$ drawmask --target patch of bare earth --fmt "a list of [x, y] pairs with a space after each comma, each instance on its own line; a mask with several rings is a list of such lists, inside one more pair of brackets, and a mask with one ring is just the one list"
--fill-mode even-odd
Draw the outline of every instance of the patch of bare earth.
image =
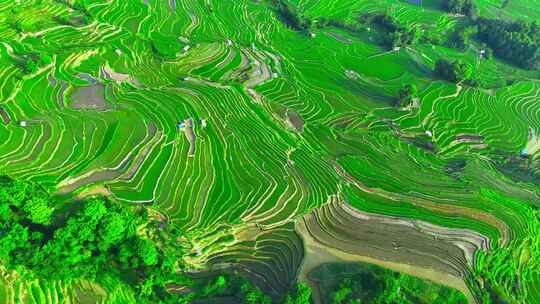
[[303, 132], [304, 126], [304, 121], [302, 117], [296, 112], [289, 109], [286, 113], [287, 120], [288, 124], [292, 126], [297, 132]]
[[109, 189], [102, 185], [96, 185], [98, 186], [91, 187], [82, 191], [83, 192], [78, 193], [76, 197], [78, 199], [83, 199], [88, 197], [97, 196], [109, 196], [112, 194]]
[[482, 250], [489, 243], [486, 238], [472, 231], [461, 229], [451, 229], [418, 221], [371, 214], [358, 211], [334, 197], [324, 206], [311, 212], [296, 223], [296, 230], [304, 240], [304, 260], [299, 272], [299, 280], [306, 282], [313, 288], [315, 303], [322, 303], [316, 281], [310, 278], [310, 272], [325, 263], [364, 262], [373, 264], [428, 280], [462, 291], [471, 303], [477, 303], [464, 281], [471, 263], [471, 254], [476, 250]]
[[193, 128], [193, 118], [189, 118], [184, 121], [185, 124], [184, 133], [190, 145], [188, 153], [189, 158], [190, 157], [194, 157], [195, 153], [196, 136], [195, 135]]
[[105, 99], [105, 86], [102, 84], [96, 84], [94, 85], [75, 88], [71, 96], [71, 100], [70, 107], [74, 109], [94, 110], [103, 111], [109, 109], [108, 105]]
[[337, 40], [346, 44], [351, 44], [353, 42], [352, 40], [341, 35], [336, 33], [330, 33], [328, 34]]
[[11, 121], [11, 120], [7, 112], [4, 108], [5, 107], [0, 106], [0, 117], [2, 118], [2, 122], [6, 125], [8, 125]]

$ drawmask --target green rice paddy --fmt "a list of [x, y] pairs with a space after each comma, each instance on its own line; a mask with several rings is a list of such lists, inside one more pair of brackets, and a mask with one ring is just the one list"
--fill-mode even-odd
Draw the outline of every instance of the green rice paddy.
[[[194, 272], [227, 268], [238, 269], [271, 293], [280, 293], [296, 280], [304, 261], [303, 241], [294, 224], [335, 197], [362, 212], [432, 224], [450, 231], [468, 231], [488, 239], [486, 247], [474, 249], [474, 259], [458, 267], [470, 293], [469, 302], [490, 303], [490, 290], [512, 303], [540, 303], [540, 263], [539, 184], [540, 72], [520, 69], [498, 59], [479, 60], [476, 43], [463, 51], [426, 43], [389, 50], [375, 43], [378, 30], [362, 28], [357, 32], [334, 26], [316, 28], [308, 35], [291, 30], [277, 17], [270, 1], [178, 0], [111, 0], [81, 1], [25, 0], [0, 2], [0, 107], [9, 119], [0, 122], [0, 172], [13, 177], [39, 182], [62, 200], [101, 194], [129, 204], [144, 204], [186, 233], [185, 245], [190, 255], [184, 259]], [[406, 1], [294, 0], [288, 2], [303, 16], [313, 19], [325, 18], [355, 25], [359, 15], [384, 11], [402, 21], [444, 37], [464, 20], [440, 10], [440, 1], [423, 0], [423, 8]], [[0, 290], [0, 303], [127, 303], [133, 296], [85, 282], [70, 283], [23, 280], [5, 271]], [[540, 1], [512, 0], [503, 8], [502, 1], [476, 0], [481, 16], [540, 22]], [[436, 59], [460, 59], [471, 64], [483, 88], [439, 81], [432, 72]], [[411, 82], [419, 88], [418, 105], [403, 109], [393, 106], [400, 87]], [[530, 155], [519, 158], [525, 147]], [[72, 3], [83, 3], [83, 11]], [[29, 70], [29, 60], [37, 66]]]

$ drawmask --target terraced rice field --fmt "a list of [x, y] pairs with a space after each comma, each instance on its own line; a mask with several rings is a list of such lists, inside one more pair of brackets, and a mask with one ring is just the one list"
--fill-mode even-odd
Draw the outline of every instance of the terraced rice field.
[[[101, 193], [127, 203], [147, 205], [186, 233], [185, 246], [191, 249], [185, 259], [194, 272], [234, 268], [240, 270], [270, 294], [281, 294], [297, 279], [306, 280], [308, 270], [328, 261], [366, 261], [462, 290], [471, 303], [482, 303], [483, 276], [490, 272], [499, 289], [509, 290], [517, 280], [520, 287], [507, 296], [519, 304], [540, 302], [540, 273], [538, 216], [539, 184], [533, 179], [519, 179], [505, 171], [510, 156], [518, 157], [524, 148], [529, 152], [527, 170], [536, 170], [540, 119], [540, 83], [525, 72], [494, 59], [491, 63], [478, 63], [477, 70], [488, 82], [503, 79], [497, 66], [514, 75], [527, 75], [512, 85], [482, 89], [436, 80], [431, 73], [435, 61], [443, 56], [475, 63], [475, 53], [425, 45], [388, 51], [372, 42], [373, 33], [367, 30], [360, 33], [330, 26], [314, 30], [312, 35], [303, 35], [284, 26], [268, 1], [176, 0], [87, 1], [83, 12], [53, 0], [0, 1], [0, 171], [14, 177], [40, 182], [61, 198], [81, 198]], [[295, 0], [289, 2], [308, 18], [333, 18], [350, 24], [361, 14], [386, 10], [404, 23], [417, 24], [442, 35], [458, 24], [461, 18], [440, 12], [438, 1], [425, 1], [422, 9], [406, 1]], [[5, 274], [0, 299], [7, 303], [75, 303], [84, 302], [83, 289], [92, 300], [121, 303], [129, 294], [112, 299], [99, 287], [83, 281], [78, 288], [65, 288], [61, 282], [20, 281]], [[393, 107], [396, 94], [404, 83], [415, 83], [419, 89], [419, 105], [405, 109]], [[532, 1], [511, 0], [504, 12], [512, 19], [526, 10], [529, 17], [538, 20], [539, 9]], [[526, 251], [527, 258], [517, 259], [516, 265], [498, 264], [497, 251], [519, 256]], [[499, 14], [498, 1], [479, 1], [481, 14]], [[29, 71], [23, 67], [30, 57], [37, 62], [37, 68]]]

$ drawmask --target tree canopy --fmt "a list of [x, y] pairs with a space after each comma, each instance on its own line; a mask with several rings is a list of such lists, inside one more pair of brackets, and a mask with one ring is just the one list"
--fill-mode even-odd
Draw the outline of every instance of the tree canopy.
[[418, 94], [418, 90], [415, 84], [406, 84], [399, 90], [398, 95], [398, 105], [403, 107], [409, 105], [417, 95]]
[[449, 12], [456, 14], [462, 14], [470, 17], [474, 17], [476, 16], [476, 12], [477, 10], [475, 5], [472, 0], [444, 0], [443, 2], [442, 0], [442, 5], [443, 9]]
[[[83, 279], [99, 282], [113, 278], [117, 281], [133, 288], [133, 293], [141, 303], [189, 303], [195, 299], [218, 299], [222, 297], [235, 298], [239, 303], [254, 304], [271, 304], [272, 299], [252, 283], [237, 275], [219, 275], [203, 280], [195, 280], [182, 273], [183, 265], [179, 263], [183, 251], [175, 241], [182, 233], [171, 225], [162, 226], [155, 222], [149, 221], [145, 207], [124, 205], [102, 197], [96, 197], [82, 201], [72, 201], [70, 205], [57, 208], [58, 203], [42, 186], [29, 181], [13, 180], [5, 176], [0, 176], [0, 261], [7, 269], [19, 272], [23, 277], [50, 280], [61, 280], [67, 282]], [[289, 294], [284, 296], [286, 304], [301, 304], [308, 303], [312, 292], [307, 285], [301, 284], [294, 287]], [[169, 292], [168, 285], [183, 286], [190, 291], [186, 293]]]
[[380, 304], [394, 303], [407, 304], [420, 303], [443, 304], [464, 304], [468, 302], [465, 297], [461, 292], [407, 275], [399, 273], [373, 265], [363, 264], [335, 264], [323, 266], [324, 271], [314, 274], [317, 278], [322, 280], [321, 296], [324, 303], [337, 304], [359, 304], [363, 303]]
[[272, 0], [273, 4], [276, 10], [278, 16], [285, 25], [296, 31], [307, 33], [311, 28], [313, 24], [312, 20], [304, 16], [300, 15], [296, 9], [290, 5], [287, 1], [279, 0]]
[[434, 71], [436, 75], [447, 81], [457, 83], [470, 78], [472, 74], [472, 68], [467, 64], [459, 60], [451, 61], [444, 59], [440, 59], [436, 61]]
[[507, 21], [494, 19], [480, 18], [477, 20], [478, 34], [478, 38], [489, 46], [493, 50], [495, 55], [512, 63], [523, 68], [530, 69], [540, 68], [540, 26], [535, 22], [528, 23], [521, 21]]
[[[114, 274], [119, 271], [130, 274], [123, 276], [132, 278], [133, 282], [125, 282], [134, 286], [135, 292], [140, 298], [157, 300], [168, 297], [163, 283], [172, 282], [189, 284], [190, 280], [176, 272], [170, 265], [171, 254], [165, 255], [166, 246], [159, 248], [149, 239], [137, 232], [137, 228], [145, 224], [145, 209], [128, 207], [111, 201], [105, 198], [94, 198], [80, 202], [74, 202], [78, 205], [66, 212], [55, 209], [56, 202], [40, 185], [27, 181], [15, 181], [5, 177], [0, 177], [0, 259], [5, 268], [19, 271], [23, 276], [47, 279], [69, 281], [80, 279], [86, 279], [99, 282], [100, 278], [106, 274]], [[122, 276], [117, 276], [118, 280], [123, 280]]]
[[382, 13], [372, 16], [372, 22], [380, 27], [386, 31], [386, 35], [384, 43], [390, 47], [402, 47], [414, 44], [420, 39], [420, 31], [416, 28], [418, 27], [407, 24], [403, 24], [396, 18], [386, 13]]

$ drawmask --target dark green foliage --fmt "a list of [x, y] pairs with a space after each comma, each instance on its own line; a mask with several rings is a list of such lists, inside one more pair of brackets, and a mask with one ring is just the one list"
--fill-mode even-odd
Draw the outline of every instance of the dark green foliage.
[[165, 59], [173, 59], [176, 57], [177, 53], [181, 51], [182, 45], [176, 37], [162, 34], [158, 32], [153, 32], [151, 35], [151, 45], [154, 52], [157, 55]]
[[443, 7], [449, 12], [466, 14], [470, 18], [464, 27], [456, 29], [450, 36], [448, 42], [451, 47], [463, 49], [470, 44], [471, 37], [476, 37], [488, 47], [484, 47], [483, 59], [489, 59], [494, 55], [520, 67], [527, 69], [535, 69], [540, 67], [540, 27], [537, 22], [528, 23], [523, 21], [508, 21], [500, 19], [476, 18], [476, 10], [474, 4], [471, 0], [444, 0]]
[[81, 13], [89, 17], [91, 15], [85, 3], [85, 1], [77, 0], [79, 1], [65, 1], [65, 4], [72, 9]]
[[[101, 227], [106, 226], [106, 221], [109, 216], [108, 212], [115, 212], [116, 207], [109, 202], [101, 199], [94, 199], [81, 204], [85, 206], [70, 216], [66, 223], [50, 225], [43, 230], [48, 238], [43, 238], [36, 242], [29, 242], [33, 250], [21, 256], [12, 256], [3, 262], [9, 267], [16, 268], [23, 265], [30, 273], [40, 278], [67, 280], [85, 278], [94, 280], [100, 272], [104, 271], [109, 266], [113, 246], [123, 241], [123, 238], [110, 239]], [[133, 223], [134, 219], [128, 212], [123, 212], [125, 220]], [[25, 229], [32, 233], [36, 232], [32, 226], [26, 226]], [[17, 252], [23, 252], [19, 248]], [[131, 234], [135, 233], [133, 228]], [[24, 225], [24, 221], [20, 222]]]
[[417, 87], [413, 84], [406, 84], [399, 90], [398, 95], [398, 105], [403, 107], [409, 105], [417, 95], [418, 93]]
[[28, 74], [34, 73], [38, 70], [38, 66], [37, 62], [30, 58], [25, 61], [23, 68], [25, 73]]
[[57, 23], [61, 25], [68, 26], [72, 26], [77, 27], [86, 25], [90, 22], [90, 18], [86, 15], [82, 14], [75, 14], [75, 16], [68, 16], [64, 15], [58, 16], [53, 17], [53, 20]]
[[361, 301], [358, 299], [353, 299], [354, 295], [352, 290], [350, 286], [353, 282], [349, 279], [345, 279], [340, 283], [339, 288], [334, 292], [333, 293], [330, 300], [332, 304], [336, 304], [349, 303], [353, 301], [354, 300]]
[[208, 283], [203, 289], [201, 293], [204, 297], [219, 295], [221, 295], [225, 293], [230, 287], [229, 286], [229, 280], [226, 276], [221, 275], [219, 276], [209, 282]]
[[[253, 304], [268, 304], [272, 303], [272, 299], [258, 288], [248, 281], [240, 276], [236, 275], [218, 275], [218, 276], [208, 279], [203, 280], [197, 284], [199, 287], [194, 288], [189, 294], [183, 297], [184, 299], [199, 300], [203, 303], [219, 303], [227, 299], [226, 303]], [[293, 303], [308, 303], [306, 302], [290, 302]]]
[[[69, 281], [79, 279], [99, 281], [101, 277], [112, 275], [134, 287], [134, 291], [143, 302], [154, 302], [163, 301], [177, 297], [167, 292], [165, 285], [169, 283], [190, 285], [190, 280], [178, 273], [175, 265], [179, 252], [173, 243], [158, 248], [152, 240], [145, 238], [137, 232], [137, 227], [147, 224], [145, 212], [124, 206], [102, 198], [94, 198], [87, 201], [73, 202], [76, 206], [65, 214], [53, 214], [54, 201], [45, 190], [35, 183], [24, 181], [14, 181], [6, 177], [0, 177], [0, 260], [6, 268], [19, 271], [23, 276], [35, 277], [48, 280], [58, 280]], [[159, 231], [147, 231], [148, 235], [159, 236]], [[166, 229], [163, 233], [172, 233], [173, 229]]]
[[483, 58], [485, 59], [489, 59], [493, 58], [494, 53], [492, 49], [488, 47], [486, 47], [483, 49], [485, 53], [484, 52]]
[[457, 83], [470, 78], [472, 74], [472, 70], [469, 65], [458, 60], [452, 62], [444, 59], [438, 59], [435, 65], [434, 73], [441, 78], [450, 82]]
[[28, 217], [33, 223], [38, 224], [47, 225], [51, 223], [52, 213], [53, 215], [53, 209], [51, 208], [49, 199], [46, 197], [33, 197], [27, 201], [23, 209], [25, 211], [28, 213]]
[[151, 241], [143, 239], [139, 239], [137, 243], [137, 253], [144, 265], [148, 266], [152, 266], [157, 264], [158, 262], [158, 254], [157, 250], [155, 246]]
[[310, 288], [304, 283], [299, 283], [290, 291], [286, 298], [284, 302], [284, 304], [307, 304], [311, 303], [311, 294], [312, 292]]
[[23, 23], [18, 20], [10, 20], [9, 22], [9, 26], [14, 30], [19, 33], [21, 33], [25, 31], [23, 27]]
[[540, 28], [536, 22], [528, 23], [520, 21], [514, 22], [492, 19], [480, 18], [477, 20], [478, 32], [478, 38], [489, 46], [497, 57], [501, 58], [523, 68], [530, 69], [534, 69], [540, 67]]
[[313, 24], [312, 20], [304, 16], [299, 15], [299, 13], [289, 4], [283, 0], [271, 0], [278, 16], [282, 22], [293, 30], [308, 33], [311, 28]]
[[[540, 171], [537, 169], [540, 168], [540, 160], [534, 158], [527, 154], [518, 155], [502, 153], [495, 158], [495, 165], [498, 170], [513, 180], [517, 182], [526, 182], [538, 185], [540, 185]], [[510, 81], [509, 85], [513, 84]]]
[[449, 46], [452, 47], [460, 49], [464, 49], [468, 46], [470, 45], [470, 41], [472, 37], [474, 37], [477, 33], [477, 28], [478, 27], [469, 25], [465, 27], [458, 29], [451, 34], [450, 34], [448, 42]]
[[494, 55], [493, 50], [484, 43], [482, 43], [480, 47], [479, 54], [480, 59], [488, 60], [492, 59]]
[[24, 74], [31, 74], [37, 72], [39, 68], [44, 66], [52, 64], [52, 57], [46, 54], [30, 53], [25, 54], [21, 54], [16, 60], [16, 64], [19, 68]]
[[477, 10], [475, 5], [472, 0], [445, 0], [443, 1], [442, 2], [442, 8], [447, 11], [451, 13], [458, 14], [462, 14], [471, 17], [475, 17], [476, 15]]
[[417, 42], [420, 38], [420, 32], [415, 26], [405, 25], [401, 24], [396, 18], [385, 13], [373, 16], [372, 22], [382, 28], [386, 33], [384, 44], [392, 48], [397, 47], [401, 47], [405, 46], [412, 45]]
[[[258, 288], [239, 276], [221, 275], [194, 285], [192, 280], [177, 271], [183, 267], [178, 262], [182, 250], [175, 242], [182, 233], [172, 226], [163, 226], [156, 222], [148, 222], [147, 210], [142, 207], [128, 207], [103, 198], [93, 198], [86, 201], [69, 202], [75, 205], [68, 208], [53, 209], [55, 202], [44, 189], [37, 184], [26, 181], [15, 181], [0, 175], [0, 262], [8, 269], [18, 271], [23, 277], [67, 281], [85, 279], [99, 282], [105, 279], [108, 283], [112, 280], [133, 288], [133, 292], [141, 303], [189, 303], [195, 299], [205, 299], [211, 301], [223, 297], [234, 300], [238, 303], [255, 304], [271, 304], [271, 299]], [[286, 304], [308, 304], [312, 292], [306, 285], [300, 284], [288, 294]], [[168, 285], [173, 285], [186, 292], [175, 293], [168, 291]]]
[[355, 304], [362, 303], [385, 304], [389, 303], [412, 304], [420, 303], [441, 304], [464, 304], [468, 302], [462, 293], [445, 287], [433, 284], [411, 276], [395, 272], [372, 265], [364, 264], [327, 264], [316, 269], [312, 275], [319, 283], [324, 303], [339, 304]]
[[44, 189], [35, 183], [24, 181], [14, 181], [5, 177], [1, 177], [0, 184], [0, 205], [3, 211], [1, 212], [6, 224], [10, 224], [13, 219], [25, 220], [35, 224], [46, 225], [50, 224], [52, 218], [53, 208], [52, 203], [48, 194]]
[[255, 287], [249, 283], [245, 282], [241, 287], [240, 297], [242, 301], [241, 303], [250, 304], [271, 304], [272, 302], [269, 296], [265, 295], [260, 289]]

